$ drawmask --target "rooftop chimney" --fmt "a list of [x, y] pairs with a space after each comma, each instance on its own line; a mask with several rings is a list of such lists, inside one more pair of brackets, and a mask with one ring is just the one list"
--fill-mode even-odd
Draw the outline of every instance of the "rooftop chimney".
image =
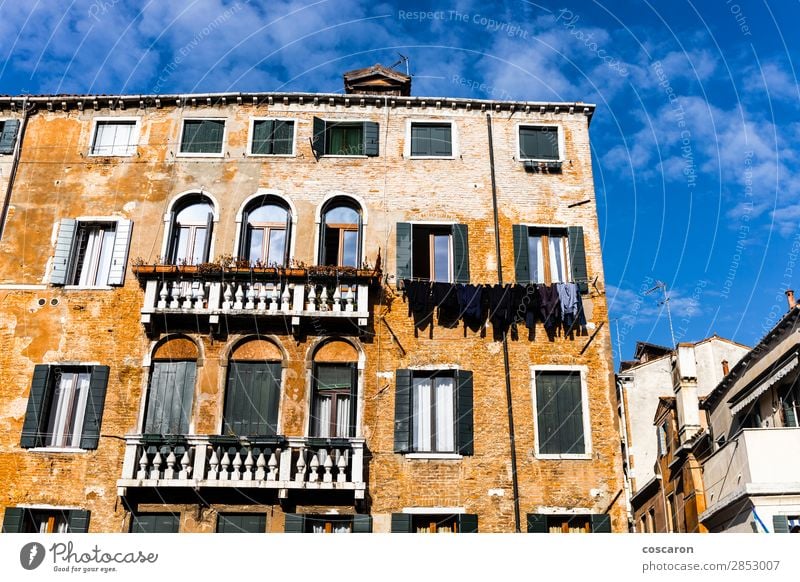
[[789, 310], [793, 309], [796, 305], [796, 301], [794, 295], [794, 291], [791, 289], [786, 289], [785, 293], [787, 297], [788, 305]]
[[362, 94], [408, 96], [411, 94], [411, 77], [396, 70], [376, 64], [370, 67], [344, 72], [345, 93], [350, 94]]
[[724, 376], [726, 376], [729, 372], [729, 362], [726, 360], [722, 360], [721, 364], [722, 364], [723, 377]]

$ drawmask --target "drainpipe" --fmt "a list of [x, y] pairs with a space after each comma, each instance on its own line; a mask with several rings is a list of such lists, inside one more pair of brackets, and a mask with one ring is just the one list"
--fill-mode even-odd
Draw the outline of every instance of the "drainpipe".
[[[512, 484], [514, 507], [515, 529], [517, 533], [521, 532], [520, 518], [519, 489], [517, 474], [517, 464], [512, 399], [507, 331], [503, 335], [503, 353], [509, 432], [512, 472]], [[493, 147], [493, 140], [491, 114], [486, 114], [489, 150], [489, 158], [491, 174], [492, 197], [494, 224], [495, 241], [497, 261], [498, 283], [503, 285], [502, 262], [500, 248], [499, 223], [496, 180]]]
[[29, 115], [35, 107], [32, 103], [28, 108], [28, 98], [24, 96], [22, 105], [23, 113], [14, 150], [11, 168], [4, 200], [0, 217], [0, 241], [2, 241], [4, 230], [12, 192], [19, 161], [24, 133]]

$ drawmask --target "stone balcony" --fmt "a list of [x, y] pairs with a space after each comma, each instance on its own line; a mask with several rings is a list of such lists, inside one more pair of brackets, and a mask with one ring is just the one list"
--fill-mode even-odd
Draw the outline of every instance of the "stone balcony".
[[291, 490], [352, 492], [354, 502], [365, 498], [364, 460], [365, 440], [360, 438], [332, 439], [305, 437], [269, 437], [251, 438], [189, 435], [164, 437], [152, 435], [127, 435], [121, 479], [117, 480], [118, 494], [124, 498], [138, 489], [162, 490], [180, 488], [190, 489], [202, 495], [213, 490], [234, 489], [245, 494], [259, 490], [275, 490], [279, 499], [287, 499]]
[[369, 294], [370, 286], [380, 281], [380, 271], [330, 267], [302, 269], [227, 269], [205, 270], [200, 266], [137, 265], [133, 269], [144, 290], [144, 301], [141, 311], [141, 321], [147, 330], [151, 331], [157, 322], [170, 329], [181, 328], [181, 322], [190, 322], [193, 328], [207, 326], [213, 329], [219, 325], [221, 318], [248, 320], [255, 319], [288, 324], [296, 334], [302, 321], [349, 322], [363, 332], [368, 324], [370, 315]]

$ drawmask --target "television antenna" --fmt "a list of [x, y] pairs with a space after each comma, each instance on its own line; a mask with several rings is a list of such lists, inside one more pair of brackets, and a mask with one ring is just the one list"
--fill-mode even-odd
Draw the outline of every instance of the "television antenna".
[[398, 52], [397, 54], [400, 56], [400, 60], [391, 65], [390, 68], [394, 68], [401, 64], [405, 63], [406, 69], [406, 75], [410, 77], [409, 57], [406, 56]]
[[673, 326], [669, 304], [670, 299], [668, 295], [666, 283], [656, 279], [656, 285], [642, 294], [649, 295], [655, 292], [659, 289], [661, 289], [663, 296], [663, 300], [659, 302], [659, 305], [664, 305], [666, 308], [668, 319], [672, 343], [672, 348], [674, 349], [676, 344], [675, 339]]

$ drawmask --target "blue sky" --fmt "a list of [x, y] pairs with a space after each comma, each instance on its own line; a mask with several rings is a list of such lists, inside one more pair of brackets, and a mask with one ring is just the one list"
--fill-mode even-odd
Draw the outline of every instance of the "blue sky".
[[798, 1], [717, 0], [513, 1], [503, 2], [397, 3], [321, 0], [198, 0], [191, 2], [76, 0], [69, 2], [0, 2], [0, 93], [162, 93], [204, 91], [341, 91], [341, 72], [375, 63], [393, 64], [401, 53], [410, 57], [414, 94], [504, 99], [586, 101], [598, 104], [591, 128], [596, 188], [613, 333], [620, 339], [622, 358], [630, 358], [637, 339], [670, 345], [670, 332], [659, 293], [643, 294], [659, 280], [668, 285], [676, 341], [695, 341], [714, 333], [751, 345], [757, 342], [785, 310], [784, 289], [800, 286], [800, 179], [800, 93], [797, 80], [798, 46], [795, 24], [800, 18]]

